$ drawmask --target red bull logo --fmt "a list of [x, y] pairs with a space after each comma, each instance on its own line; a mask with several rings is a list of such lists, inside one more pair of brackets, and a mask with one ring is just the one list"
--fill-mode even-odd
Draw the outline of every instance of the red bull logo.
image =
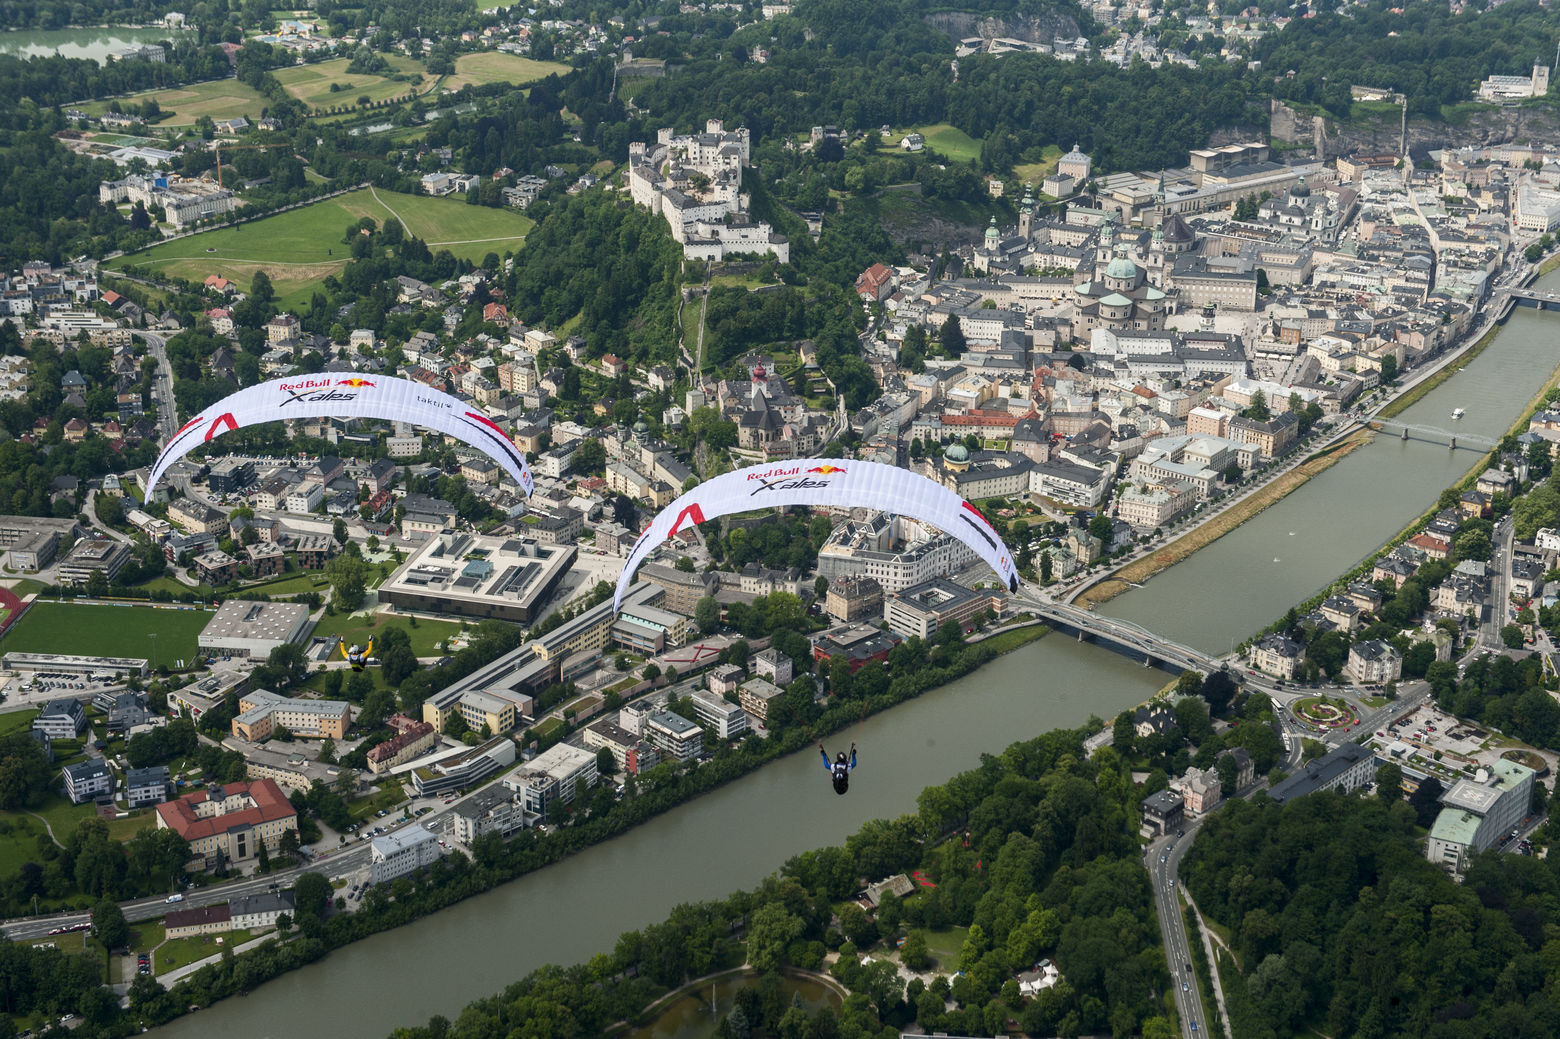
[[376, 383], [365, 379], [355, 377], [337, 381], [337, 385], [356, 387], [373, 387]]
[[806, 472], [826, 475], [837, 474], [843, 474], [847, 472], [846, 468], [830, 465], [823, 465], [821, 466], [807, 469]]

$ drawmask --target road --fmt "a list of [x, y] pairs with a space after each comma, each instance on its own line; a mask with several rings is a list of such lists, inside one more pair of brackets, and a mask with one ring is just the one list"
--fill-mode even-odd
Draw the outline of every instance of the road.
[[152, 395], [158, 411], [158, 426], [163, 442], [170, 440], [177, 428], [177, 415], [172, 387], [172, 370], [165, 351], [167, 337], [152, 331], [139, 333], [147, 341], [148, 351], [157, 363], [157, 374], [152, 383]]
[[1151, 841], [1145, 853], [1145, 864], [1150, 874], [1175, 1004], [1186, 1036], [1208, 1036], [1207, 1024], [1195, 974], [1186, 967], [1193, 961], [1183, 913], [1177, 894], [1179, 863], [1202, 821], [1201, 817], [1186, 822], [1185, 836], [1168, 836]]

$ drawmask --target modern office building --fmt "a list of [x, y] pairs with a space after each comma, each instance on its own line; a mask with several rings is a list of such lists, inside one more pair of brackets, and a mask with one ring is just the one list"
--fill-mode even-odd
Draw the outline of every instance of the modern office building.
[[1535, 777], [1533, 770], [1515, 762], [1499, 759], [1488, 769], [1480, 768], [1473, 779], [1459, 779], [1442, 798], [1444, 806], [1431, 829], [1426, 848], [1426, 857], [1454, 874], [1465, 870], [1472, 855], [1494, 846], [1529, 814]]
[[526, 811], [544, 820], [548, 818], [551, 807], [556, 803], [569, 803], [581, 791], [595, 785], [599, 777], [596, 752], [561, 743], [553, 746], [503, 779], [501, 784], [520, 796]]
[[374, 838], [371, 843], [370, 883], [378, 884], [408, 874], [435, 861], [441, 854], [437, 836], [416, 823]]
[[514, 741], [508, 735], [497, 735], [478, 746], [454, 756], [411, 769], [414, 787], [420, 795], [429, 796], [460, 789], [470, 785], [515, 762], [516, 750]]
[[736, 739], [748, 731], [747, 714], [739, 704], [729, 702], [722, 695], [706, 690], [695, 689], [690, 695], [698, 721], [712, 727], [718, 739], [725, 740]]
[[574, 562], [578, 552], [574, 545], [549, 545], [513, 536], [501, 537], [443, 531], [434, 534], [378, 589], [379, 601], [401, 608], [483, 619], [492, 618], [528, 625], [541, 618], [541, 610]]
[[469, 846], [477, 837], [493, 831], [505, 837], [525, 825], [525, 811], [518, 797], [512, 790], [501, 785], [483, 789], [457, 802], [450, 811], [454, 821], [453, 835], [455, 839]]
[[887, 597], [884, 603], [884, 619], [890, 629], [908, 638], [914, 636], [926, 640], [936, 633], [942, 624], [951, 621], [962, 626], [969, 624], [976, 616], [987, 610], [998, 615], [1003, 607], [1003, 595], [987, 591], [977, 592], [941, 577], [937, 577]]
[[697, 724], [671, 712], [660, 711], [649, 714], [645, 721], [647, 737], [662, 757], [684, 762], [698, 758], [703, 753], [703, 730]]

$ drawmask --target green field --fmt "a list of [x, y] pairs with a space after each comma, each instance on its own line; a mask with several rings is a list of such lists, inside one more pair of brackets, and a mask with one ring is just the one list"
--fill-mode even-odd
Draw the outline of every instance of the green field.
[[440, 655], [443, 651], [438, 647], [441, 641], [458, 633], [463, 626], [456, 622], [419, 619], [416, 628], [409, 625], [410, 618], [386, 613], [375, 613], [368, 616], [349, 616], [339, 613], [321, 618], [313, 632], [313, 637], [328, 637], [339, 635], [349, 644], [366, 645], [375, 634], [388, 628], [402, 628], [408, 633], [413, 652], [419, 657]]
[[[967, 162], [979, 160], [981, 144], [962, 131], [948, 124], [944, 123], [917, 128], [925, 139], [925, 147], [952, 161], [959, 162]], [[904, 135], [898, 134], [893, 139], [896, 143]]]
[[444, 80], [441, 87], [456, 91], [465, 85], [482, 85], [498, 82], [505, 82], [515, 85], [524, 85], [538, 81], [553, 73], [564, 75], [571, 67], [563, 63], [540, 61], [521, 56], [493, 51], [461, 54], [456, 60], [456, 73]]
[[[1039, 163], [1023, 164], [1014, 167], [1015, 179], [1021, 184], [1027, 183], [1033, 185], [1037, 193], [1041, 184], [1045, 178], [1054, 172], [1062, 153], [1061, 149], [1054, 145], [1048, 145], [1043, 150], [1043, 157]], [[1010, 193], [1016, 190], [1016, 186], [1008, 188]]]
[[[193, 84], [187, 86], [132, 95], [126, 100], [133, 105], [155, 100], [164, 112], [164, 117], [155, 126], [192, 125], [201, 116], [207, 116], [216, 121], [243, 115], [252, 121], [259, 118], [268, 103], [263, 96], [240, 80], [233, 78]], [[107, 100], [80, 106], [90, 114], [101, 114], [109, 109]]]
[[200, 283], [211, 273], [227, 277], [247, 288], [257, 270], [267, 271], [284, 310], [306, 303], [313, 288], [331, 274], [339, 274], [350, 255], [342, 240], [345, 229], [365, 216], [381, 223], [398, 216], [408, 232], [426, 241], [433, 250], [447, 249], [457, 256], [479, 262], [487, 252], [514, 251], [535, 223], [518, 212], [467, 205], [462, 198], [436, 198], [362, 189], [247, 224], [204, 232], [115, 259], [109, 266], [121, 269], [135, 267]]
[[[108, 606], [67, 603], [36, 602], [27, 615], [11, 629], [6, 638], [6, 650], [20, 652], [74, 654], [150, 658], [155, 654], [158, 663], [171, 667], [178, 658], [193, 662], [197, 649], [196, 638], [213, 615], [203, 610], [160, 609], [148, 606]], [[156, 633], [155, 648], [150, 635]]]
[[253, 932], [246, 931], [232, 931], [222, 935], [205, 935], [164, 941], [158, 945], [152, 958], [155, 973], [161, 974], [220, 953], [225, 945], [236, 946], [251, 939]]
[[[424, 92], [429, 80], [420, 63], [408, 57], [386, 55], [386, 60], [400, 73], [417, 73], [420, 79], [415, 83], [396, 81], [377, 75], [351, 74], [346, 71], [351, 61], [345, 58], [277, 70], [274, 74], [290, 95], [314, 109], [356, 105], [359, 98], [366, 95], [373, 102]], [[340, 88], [332, 92], [332, 85]]]

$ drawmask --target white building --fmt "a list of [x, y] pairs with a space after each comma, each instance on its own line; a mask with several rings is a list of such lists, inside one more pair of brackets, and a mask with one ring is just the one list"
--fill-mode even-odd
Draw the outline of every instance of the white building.
[[547, 819], [551, 806], [556, 802], [569, 803], [582, 790], [595, 785], [599, 777], [596, 753], [560, 742], [504, 778], [501, 785], [521, 796], [524, 810], [542, 819]]
[[713, 727], [717, 737], [723, 740], [737, 739], [748, 730], [747, 714], [740, 705], [728, 702], [723, 695], [699, 688], [690, 694], [696, 715], [700, 721]]
[[645, 734], [662, 757], [684, 762], [698, 758], [703, 753], [703, 730], [696, 724], [674, 713], [659, 711], [648, 715], [644, 722]]
[[416, 823], [374, 838], [371, 844], [371, 882], [377, 884], [410, 873], [435, 861], [441, 854], [436, 835]]
[[525, 824], [525, 813], [519, 799], [511, 789], [500, 786], [485, 788], [458, 802], [452, 809], [454, 824], [453, 834], [457, 840], [468, 845], [479, 836], [491, 832], [496, 832], [505, 837]]
[[284, 644], [302, 642], [312, 627], [307, 604], [287, 602], [258, 602], [230, 599], [221, 605], [196, 640], [200, 649], [207, 653], [264, 660], [272, 649]]
[[1529, 813], [1535, 774], [1533, 770], [1514, 762], [1498, 759], [1489, 770], [1480, 768], [1473, 779], [1459, 779], [1442, 799], [1444, 806], [1431, 830], [1426, 849], [1427, 858], [1450, 872], [1459, 873], [1465, 869], [1471, 855], [1494, 846]]
[[979, 559], [967, 544], [911, 518], [879, 512], [862, 521], [849, 521], [838, 526], [818, 554], [818, 572], [831, 582], [844, 577], [870, 577], [879, 582], [885, 597], [933, 578], [959, 572]]

